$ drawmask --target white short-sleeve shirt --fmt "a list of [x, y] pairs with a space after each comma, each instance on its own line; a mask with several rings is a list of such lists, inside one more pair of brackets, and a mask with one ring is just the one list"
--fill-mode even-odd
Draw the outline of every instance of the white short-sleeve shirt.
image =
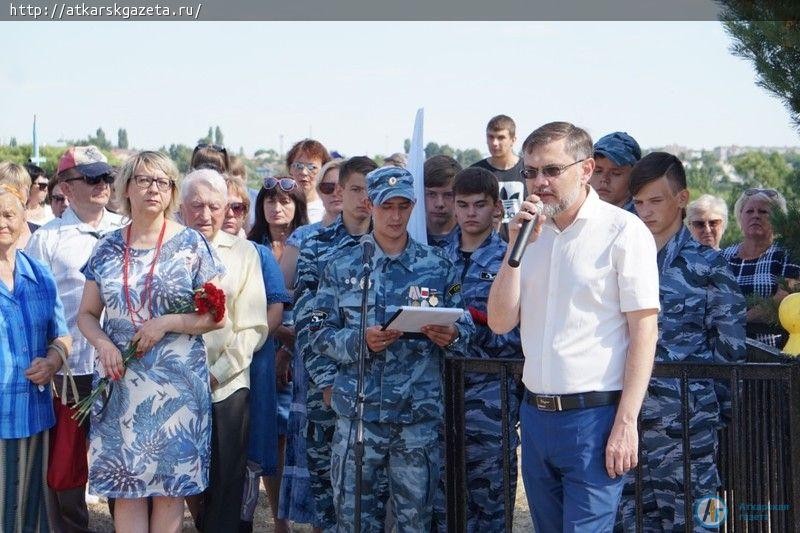
[[659, 281], [654, 238], [645, 225], [634, 215], [601, 200], [592, 188], [588, 186], [588, 195], [572, 224], [561, 231], [548, 219], [539, 238], [528, 247], [521, 264], [520, 328], [525, 359], [522, 381], [530, 391], [541, 394], [561, 394], [622, 390], [629, 339], [626, 312], [647, 309], [659, 309]]

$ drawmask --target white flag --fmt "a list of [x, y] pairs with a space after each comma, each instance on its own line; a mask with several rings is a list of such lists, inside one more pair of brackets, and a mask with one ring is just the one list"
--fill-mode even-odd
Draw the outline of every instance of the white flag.
[[409, 152], [407, 170], [413, 175], [416, 201], [408, 226], [409, 235], [420, 243], [427, 244], [427, 236], [424, 185], [424, 162], [425, 158], [423, 137], [424, 107], [417, 110]]

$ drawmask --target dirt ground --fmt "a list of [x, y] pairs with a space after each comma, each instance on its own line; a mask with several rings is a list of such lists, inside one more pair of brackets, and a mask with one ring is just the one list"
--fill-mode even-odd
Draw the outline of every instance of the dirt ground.
[[[514, 519], [514, 532], [529, 533], [533, 530], [521, 478], [519, 477]], [[99, 533], [109, 533], [114, 531], [112, 521], [105, 503], [89, 505], [90, 515], [90, 528]], [[265, 533], [274, 531], [272, 518], [266, 503], [266, 495], [262, 488], [256, 513], [254, 532]], [[185, 516], [183, 532], [195, 532], [191, 518], [187, 510]], [[311, 532], [311, 527], [303, 525], [294, 525], [293, 531], [299, 533]]]

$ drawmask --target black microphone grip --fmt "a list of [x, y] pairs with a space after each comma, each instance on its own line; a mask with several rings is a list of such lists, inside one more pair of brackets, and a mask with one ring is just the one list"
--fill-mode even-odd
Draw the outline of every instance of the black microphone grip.
[[531, 220], [525, 220], [522, 224], [518, 235], [508, 259], [508, 265], [513, 268], [517, 268], [520, 266], [521, 260], [528, 243], [531, 234], [538, 220], [539, 215], [534, 213], [534, 218]]

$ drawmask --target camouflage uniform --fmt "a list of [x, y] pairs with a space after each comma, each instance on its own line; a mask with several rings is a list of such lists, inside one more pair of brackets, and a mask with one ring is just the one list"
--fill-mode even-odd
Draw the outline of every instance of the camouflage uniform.
[[[501, 382], [498, 374], [478, 373], [465, 373], [465, 431], [467, 483], [467, 531], [484, 533], [505, 530], [501, 404]], [[462, 277], [462, 298], [465, 306], [471, 313], [476, 326], [476, 333], [468, 347], [468, 357], [493, 358], [523, 358], [518, 326], [506, 335], [493, 334], [486, 322], [487, 303], [489, 291], [506, 253], [507, 243], [494, 231], [467, 259], [460, 249], [460, 233], [444, 250]], [[516, 495], [518, 434], [516, 430], [519, 419], [519, 403], [522, 391], [514, 377], [508, 377], [509, 455], [511, 494]], [[441, 482], [435, 505], [435, 530], [446, 531], [444, 487]], [[515, 501], [509, 502], [509, 510], [513, 513]]]
[[[433, 499], [439, 476], [438, 438], [443, 416], [441, 362], [444, 351], [426, 338], [403, 337], [379, 352], [368, 352], [365, 370], [364, 440], [365, 446], [362, 492], [362, 527], [364, 531], [383, 532], [386, 502], [391, 491], [397, 531], [426, 531], [430, 526]], [[310, 342], [323, 355], [337, 362], [332, 404], [338, 418], [332, 448], [331, 474], [339, 531], [353, 531], [355, 469], [353, 452], [356, 424], [355, 419], [361, 296], [360, 281], [363, 275], [362, 246], [343, 251], [329, 263], [322, 276], [311, 316]], [[376, 243], [369, 289], [367, 325], [384, 324], [397, 308], [404, 305], [424, 305], [462, 308], [458, 271], [438, 250], [419, 243], [410, 238], [405, 250], [394, 258], [386, 256]], [[448, 349], [451, 354], [463, 356], [475, 327], [466, 312], [456, 324], [459, 336]]]
[[[743, 361], [745, 357], [745, 300], [726, 262], [716, 251], [693, 240], [688, 229], [684, 226], [658, 253], [660, 288], [659, 338], [655, 358], [657, 362], [672, 361], [685, 361], [726, 363]], [[676, 378], [652, 378], [642, 409], [642, 450], [643, 510], [645, 531], [685, 531], [685, 521], [680, 380]], [[717, 432], [723, 425], [723, 415], [730, 413], [729, 394], [724, 383], [708, 379], [696, 379], [689, 382], [689, 416], [691, 476], [694, 502], [701, 496], [716, 494], [720, 481], [715, 462], [718, 441]], [[621, 529], [628, 531], [635, 529], [635, 472], [629, 472], [620, 505]], [[701, 526], [694, 525], [696, 531], [706, 531]]]
[[306, 239], [298, 260], [294, 294], [296, 298], [294, 309], [295, 328], [297, 333], [296, 348], [305, 365], [301, 373], [295, 373], [295, 379], [304, 378], [308, 384], [306, 409], [307, 423], [303, 433], [306, 437], [306, 448], [311, 494], [315, 509], [316, 525], [327, 531], [333, 528], [336, 520], [330, 479], [331, 443], [335, 427], [335, 414], [323, 401], [322, 390], [333, 385], [336, 369], [336, 362], [319, 353], [309, 342], [309, 328], [314, 298], [317, 292], [320, 276], [328, 261], [340, 251], [357, 245], [360, 237], [349, 235], [340, 215], [331, 225]]

